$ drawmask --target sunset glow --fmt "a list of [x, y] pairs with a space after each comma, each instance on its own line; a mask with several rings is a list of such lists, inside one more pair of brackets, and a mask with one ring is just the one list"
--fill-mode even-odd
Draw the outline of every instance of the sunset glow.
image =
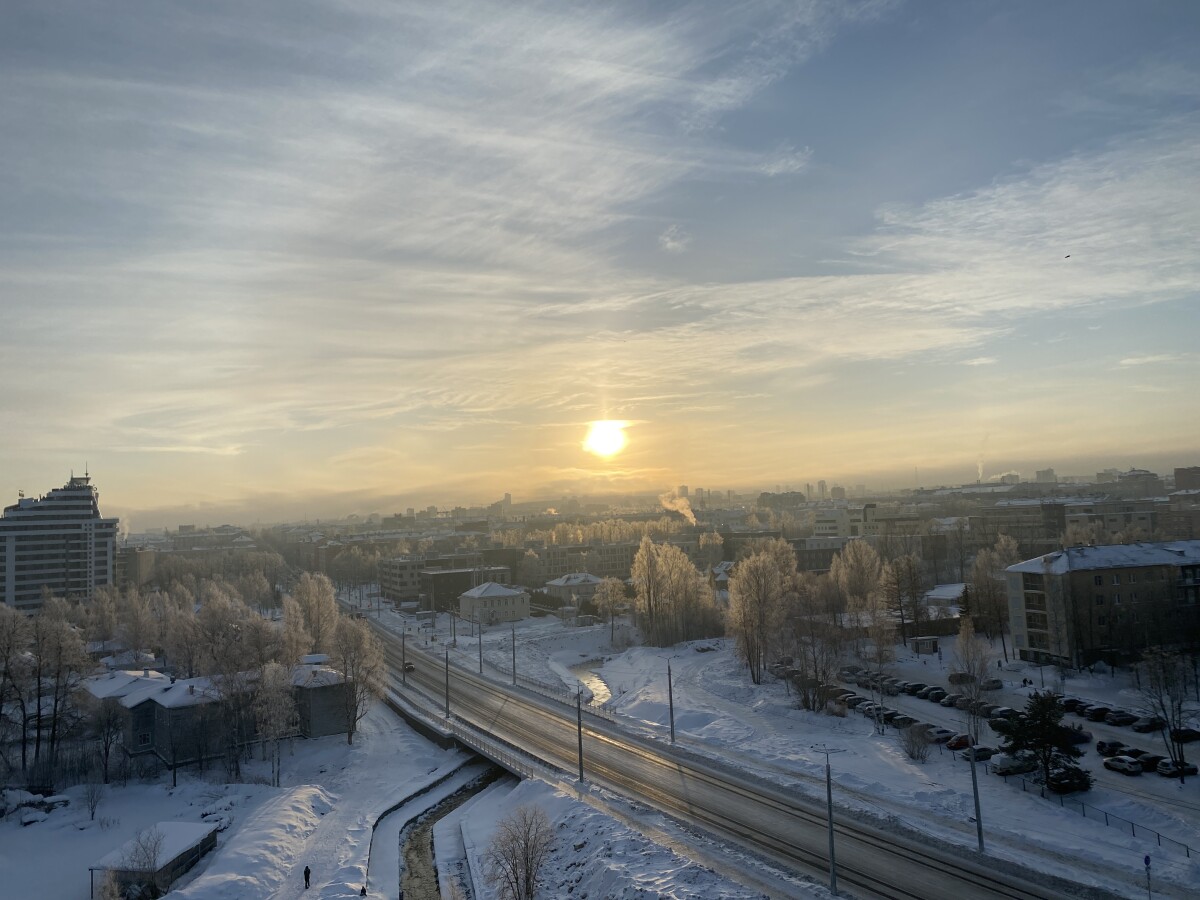
[[627, 437], [624, 431], [627, 423], [615, 420], [599, 420], [590, 423], [588, 432], [582, 446], [585, 450], [595, 455], [606, 458], [613, 456], [620, 452], [627, 445]]

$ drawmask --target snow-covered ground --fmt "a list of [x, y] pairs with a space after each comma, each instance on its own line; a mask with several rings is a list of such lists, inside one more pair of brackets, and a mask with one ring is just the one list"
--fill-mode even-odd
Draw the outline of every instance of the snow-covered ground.
[[[178, 884], [171, 895], [200, 900], [302, 897], [302, 868], [311, 866], [315, 898], [353, 897], [367, 880], [370, 896], [396, 897], [396, 825], [475, 777], [463, 755], [436, 748], [380, 705], [367, 716], [352, 748], [338, 737], [296, 742], [284, 756], [282, 789], [256, 784], [229, 785], [182, 774], [178, 789], [163, 782], [111, 787], [91, 822], [78, 788], [67, 792], [73, 803], [24, 828], [15, 815], [0, 823], [1, 897], [88, 898], [88, 867], [142, 829], [160, 821], [228, 821], [214, 852]], [[968, 847], [974, 846], [975, 832], [968, 765], [936, 749], [923, 765], [907, 759], [892, 731], [878, 736], [861, 715], [838, 718], [798, 710], [781, 682], [753, 685], [726, 641], [712, 641], [666, 649], [638, 647], [615, 653], [607, 626], [572, 628], [546, 617], [520, 623], [515, 630], [519, 676], [569, 692], [583, 681], [621, 722], [665, 743], [669, 738], [666, 662], [672, 667], [677, 744], [823, 800], [825, 757], [813, 745], [833, 747], [834, 793], [840, 816], [859, 816]], [[495, 896], [482, 880], [482, 858], [496, 821], [517, 805], [533, 802], [547, 811], [557, 838], [541, 896], [699, 898], [775, 896], [826, 897], [820, 874], [797, 876], [782, 889], [766, 887], [757, 864], [643, 807], [572, 785], [504, 779], [441, 821], [434, 832], [444, 897], [452, 880], [474, 881], [478, 898]], [[1146, 895], [1143, 855], [1151, 855], [1154, 897], [1197, 896], [1200, 861], [1123, 830], [1041, 799], [980, 770], [982, 813], [988, 853], [1132, 897]], [[1195, 846], [1200, 844], [1200, 779], [1182, 784], [1153, 775], [1129, 778], [1102, 770], [1093, 748], [1084, 760], [1099, 780], [1084, 802]], [[1136, 691], [1122, 680], [1098, 675], [1070, 678], [1062, 688], [1071, 693], [1136, 709]], [[513, 629], [503, 627], [484, 632], [484, 670], [501, 680], [511, 678]], [[945, 663], [906, 654], [892, 667], [898, 676], [945, 684]], [[908, 696], [888, 700], [925, 721], [961, 728], [961, 714]], [[1042, 672], [1013, 664], [1003, 670], [1004, 700], [1019, 707], [1028, 691], [1021, 679], [1040, 681]], [[478, 665], [478, 638], [459, 633], [453, 655], [466, 668]], [[1088, 722], [1087, 729], [1153, 750], [1149, 737]], [[384, 611], [380, 619], [396, 630], [412, 626], [403, 617]], [[439, 654], [450, 634], [444, 621], [435, 642]], [[410, 648], [417, 652], [427, 639], [411, 631]], [[267, 764], [256, 762], [246, 771], [266, 776]]]

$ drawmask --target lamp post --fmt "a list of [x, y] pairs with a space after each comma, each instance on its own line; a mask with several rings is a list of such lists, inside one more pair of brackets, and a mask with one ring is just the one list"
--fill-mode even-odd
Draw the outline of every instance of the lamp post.
[[482, 677], [483, 673], [482, 636], [482, 625], [477, 623], [477, 631], [479, 647], [479, 655], [478, 659], [479, 673]]
[[406, 632], [402, 632], [402, 683], [406, 685]]
[[981, 811], [977, 779], [974, 737], [969, 751], [970, 755], [971, 776], [975, 813], [977, 836], [978, 850], [981, 854], [985, 852], [981, 815]]
[[826, 759], [827, 813], [827, 823], [829, 854], [830, 889], [832, 896], [838, 896], [837, 888], [833, 822], [832, 788], [830, 758], [830, 754], [845, 751], [835, 748], [829, 748], [823, 745], [812, 745], [812, 749], [825, 753]]
[[512, 681], [514, 688], [517, 683], [516, 654], [515, 624], [511, 625], [512, 649]]
[[450, 689], [449, 666], [449, 650], [445, 650], [445, 716], [448, 718], [450, 714]]

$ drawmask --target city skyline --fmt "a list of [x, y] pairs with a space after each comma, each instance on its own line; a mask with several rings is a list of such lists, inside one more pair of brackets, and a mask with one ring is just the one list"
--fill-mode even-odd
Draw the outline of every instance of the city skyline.
[[[133, 526], [299, 518], [500, 498], [667, 490], [679, 483], [740, 489], [821, 479], [884, 488], [960, 483], [1054, 466], [1061, 474], [1196, 465], [1200, 431], [1192, 414], [1200, 357], [1192, 347], [1200, 235], [1200, 72], [1193, 54], [1200, 12], [1185, 4], [834, 3], [502, 8], [472, 4], [261, 4], [251, 8], [76, 10], [69, 16], [18, 3], [0, 40], [5, 132], [0, 134], [4, 328], [0, 343], [0, 505], [53, 488], [88, 467], [106, 512]], [[625, 424], [615, 436], [597, 453], [588, 428], [601, 419]]]

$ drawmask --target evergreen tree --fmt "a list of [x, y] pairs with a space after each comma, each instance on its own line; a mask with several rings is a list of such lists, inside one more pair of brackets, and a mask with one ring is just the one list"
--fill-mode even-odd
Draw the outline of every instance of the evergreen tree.
[[1060, 723], [1064, 714], [1060, 696], [1050, 692], [1035, 692], [1028, 698], [1023, 718], [996, 721], [991, 728], [1005, 739], [1000, 749], [1011, 754], [1023, 751], [1031, 753], [1036, 757], [1044, 779], [1048, 782], [1052, 768], [1062, 768], [1062, 762], [1080, 758], [1084, 754], [1072, 739], [1072, 729]]

